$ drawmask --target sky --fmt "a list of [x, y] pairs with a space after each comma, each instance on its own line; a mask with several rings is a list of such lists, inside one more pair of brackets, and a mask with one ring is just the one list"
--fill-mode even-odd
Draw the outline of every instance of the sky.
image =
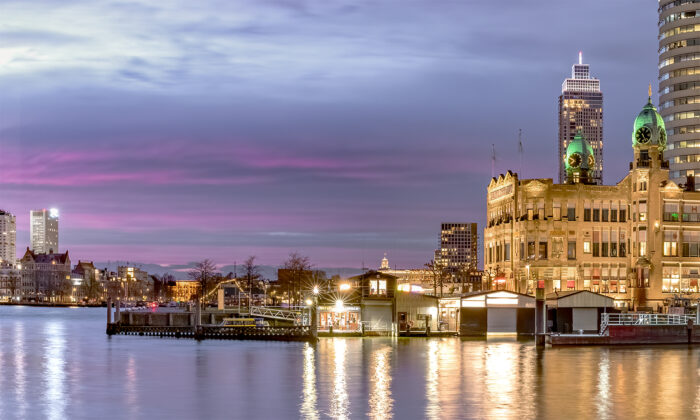
[[521, 177], [554, 178], [557, 170], [557, 98], [580, 49], [604, 93], [604, 183], [622, 180], [631, 156], [631, 131], [634, 118], [646, 101], [648, 83], [657, 84], [657, 2], [652, 0], [538, 1], [309, 1], [277, 0], [170, 2], [137, 1], [2, 1], [0, 9], [0, 207], [17, 215], [18, 254], [29, 244], [29, 209], [57, 207], [60, 211], [60, 249], [69, 250], [72, 259], [178, 264], [209, 258], [222, 265], [256, 255], [261, 264], [278, 265], [294, 250], [306, 255], [318, 267], [377, 267], [385, 252], [394, 267], [421, 267], [437, 248], [440, 222], [478, 222], [483, 233], [493, 143], [496, 151], [495, 172], [520, 171], [516, 134], [522, 128], [524, 153]]

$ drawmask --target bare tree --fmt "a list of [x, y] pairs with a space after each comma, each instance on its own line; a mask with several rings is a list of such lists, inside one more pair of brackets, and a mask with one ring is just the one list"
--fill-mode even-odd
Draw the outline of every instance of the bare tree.
[[443, 294], [443, 286], [446, 278], [449, 274], [448, 269], [447, 271], [446, 266], [438, 261], [431, 260], [424, 265], [430, 271], [433, 278], [433, 292], [434, 296], [438, 296], [437, 293], [438, 286], [440, 291], [440, 298]]
[[204, 304], [202, 298], [208, 293], [210, 285], [216, 274], [216, 266], [210, 259], [205, 259], [201, 261], [194, 264], [196, 265], [188, 272], [189, 277], [194, 280], [199, 282], [200, 287], [197, 297], [200, 304]]
[[250, 308], [252, 301], [252, 297], [253, 291], [252, 286], [253, 282], [260, 278], [259, 269], [259, 265], [255, 264], [256, 256], [250, 256], [244, 261], [243, 266], [245, 273], [245, 277], [247, 281], [248, 297], [248, 307]]
[[292, 252], [283, 264], [283, 269], [288, 270], [289, 278], [285, 280], [287, 288], [288, 303], [291, 305], [300, 302], [300, 293], [304, 279], [309, 276], [311, 267], [309, 256], [303, 256], [296, 252]]
[[89, 301], [96, 301], [99, 296], [101, 295], [102, 291], [102, 286], [100, 282], [96, 278], [94, 274], [88, 276], [88, 277], [85, 281], [84, 288], [86, 296]]
[[165, 273], [160, 277], [161, 285], [161, 294], [164, 299], [168, 301], [173, 300], [173, 289], [176, 285], [175, 281], [175, 277], [169, 273]]
[[470, 277], [474, 269], [472, 263], [460, 263], [457, 269], [457, 274], [459, 278], [461, 285], [461, 293], [464, 293], [465, 284], [468, 280], [471, 286]]

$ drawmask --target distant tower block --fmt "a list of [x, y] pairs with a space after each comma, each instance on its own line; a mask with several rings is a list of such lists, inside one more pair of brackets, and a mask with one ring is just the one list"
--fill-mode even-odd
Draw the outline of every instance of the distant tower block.
[[583, 64], [582, 52], [579, 52], [578, 63], [572, 66], [572, 76], [564, 81], [562, 85], [562, 93], [559, 98], [559, 124], [558, 153], [557, 157], [559, 170], [559, 183], [565, 183], [567, 178], [565, 156], [568, 145], [574, 140], [576, 133], [580, 130], [582, 135], [590, 144], [594, 152], [595, 167], [591, 168], [589, 175], [594, 184], [603, 184], [603, 95], [600, 89], [600, 81], [590, 76], [589, 64]]
[[58, 227], [59, 217], [58, 210], [54, 208], [50, 209], [34, 210], [30, 211], [30, 227], [31, 249], [36, 253], [59, 253], [59, 225]]

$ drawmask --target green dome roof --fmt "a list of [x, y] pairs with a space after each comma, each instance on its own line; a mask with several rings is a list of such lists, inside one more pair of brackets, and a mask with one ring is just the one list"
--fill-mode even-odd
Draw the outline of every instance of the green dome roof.
[[580, 129], [578, 130], [574, 138], [567, 147], [565, 158], [565, 165], [567, 173], [572, 170], [593, 170], [595, 165], [595, 158], [593, 149], [591, 145], [583, 136]]
[[[666, 147], [666, 136], [665, 125], [663, 119], [654, 106], [650, 97], [648, 102], [643, 108], [634, 121], [634, 130], [632, 134], [632, 139], [633, 147], [652, 145], [657, 145], [662, 152]], [[643, 130], [640, 132], [641, 127], [646, 127], [650, 131]], [[647, 133], [650, 137], [645, 140]]]

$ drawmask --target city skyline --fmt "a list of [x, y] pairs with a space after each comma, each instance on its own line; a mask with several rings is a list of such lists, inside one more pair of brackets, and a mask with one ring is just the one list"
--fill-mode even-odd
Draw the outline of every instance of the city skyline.
[[[81, 3], [22, 5], [10, 3], [3, 9], [13, 26], [4, 28], [8, 46], [0, 49], [0, 81], [3, 90], [0, 150], [7, 163], [0, 168], [0, 206], [17, 215], [17, 252], [29, 245], [29, 209], [55, 206], [61, 210], [61, 248], [85, 259], [103, 261], [116, 259], [157, 263], [183, 263], [209, 257], [223, 264], [258, 254], [263, 264], [278, 264], [294, 249], [309, 255], [317, 266], [376, 265], [386, 251], [397, 266], [417, 266], [431, 258], [436, 232], [443, 220], [476, 221], [483, 230], [486, 214], [482, 197], [490, 177], [491, 144], [496, 144], [496, 173], [519, 169], [516, 132], [522, 127], [525, 156], [522, 177], [557, 177], [551, 149], [557, 134], [556, 96], [573, 56], [582, 49], [606, 87], [606, 156], [623, 155], [628, 149], [630, 112], [644, 105], [648, 81], [656, 82], [657, 56], [656, 2], [641, 7], [631, 1], [611, 4], [600, 1], [580, 10], [579, 20], [560, 20], [572, 4], [538, 5], [513, 4], [503, 11], [499, 5], [450, 3], [438, 11], [425, 1], [406, 9], [392, 4], [327, 6], [320, 3], [239, 3], [220, 13], [138, 4], [89, 7]], [[606, 161], [607, 184], [621, 180], [624, 171]], [[509, 28], [494, 34], [491, 20], [476, 16], [496, 16]], [[620, 23], [611, 8], [633, 14], [628, 23]], [[528, 31], [533, 22], [547, 21], [550, 31]], [[492, 96], [493, 87], [507, 87], [510, 97]], [[590, 20], [597, 22], [596, 36], [588, 34]], [[421, 28], [425, 18], [434, 21], [429, 32]], [[499, 49], [485, 40], [497, 37]]]

